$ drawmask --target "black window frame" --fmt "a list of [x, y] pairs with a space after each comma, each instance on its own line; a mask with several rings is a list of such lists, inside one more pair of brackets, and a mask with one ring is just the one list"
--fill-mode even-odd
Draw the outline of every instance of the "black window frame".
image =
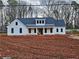
[[29, 33], [31, 33], [31, 28], [27, 29], [29, 30]]
[[57, 27], [56, 32], [59, 32], [59, 29]]
[[16, 22], [16, 25], [18, 25], [18, 22]]
[[11, 33], [14, 33], [14, 28], [11, 28]]
[[53, 28], [50, 28], [50, 33], [53, 33]]
[[40, 23], [41, 25], [41, 21], [40, 19]]
[[47, 33], [47, 28], [45, 28], [45, 33]]
[[42, 24], [44, 24], [44, 20], [42, 20]]
[[37, 21], [37, 25], [39, 23], [38, 19]]
[[19, 33], [22, 33], [22, 28], [20, 28], [19, 31]]
[[34, 28], [34, 33], [36, 33], [36, 28]]
[[63, 32], [63, 29], [61, 27], [61, 32]]
[[46, 22], [43, 20], [37, 20], [37, 24], [44, 24]]

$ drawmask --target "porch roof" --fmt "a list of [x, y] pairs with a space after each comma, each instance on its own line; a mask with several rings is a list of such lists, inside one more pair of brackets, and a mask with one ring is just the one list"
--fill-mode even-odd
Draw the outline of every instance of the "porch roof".
[[41, 28], [45, 27], [46, 28], [54, 27], [54, 24], [50, 24], [40, 25], [31, 24], [29, 25], [28, 23], [27, 27], [31, 27], [38, 28], [40, 27]]

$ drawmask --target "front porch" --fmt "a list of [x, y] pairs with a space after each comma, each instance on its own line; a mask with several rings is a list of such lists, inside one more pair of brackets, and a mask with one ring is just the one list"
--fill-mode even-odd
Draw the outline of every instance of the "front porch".
[[45, 35], [49, 34], [50, 35], [54, 34], [53, 28], [28, 28], [28, 34], [35, 35]]

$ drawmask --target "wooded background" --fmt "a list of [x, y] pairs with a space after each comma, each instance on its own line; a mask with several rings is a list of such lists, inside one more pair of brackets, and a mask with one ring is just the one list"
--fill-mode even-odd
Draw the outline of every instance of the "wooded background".
[[19, 0], [20, 1], [14, 0], [10, 0], [6, 1], [8, 2], [8, 5], [4, 5], [2, 1], [3, 0], [0, 0], [0, 32], [5, 32], [6, 30], [6, 26], [10, 24], [11, 22], [17, 18], [30, 18], [45, 17], [52, 17], [56, 19], [57, 20], [63, 19], [64, 20], [66, 24], [66, 28], [68, 29], [77, 28], [78, 30], [79, 26], [78, 23], [79, 25], [79, 4], [74, 1], [71, 2], [71, 4], [66, 3], [62, 1], [63, 2], [59, 2], [59, 1], [56, 3], [54, 3], [54, 0], [49, 0], [44, 4], [38, 5], [34, 5], [23, 2], [22, 2]]

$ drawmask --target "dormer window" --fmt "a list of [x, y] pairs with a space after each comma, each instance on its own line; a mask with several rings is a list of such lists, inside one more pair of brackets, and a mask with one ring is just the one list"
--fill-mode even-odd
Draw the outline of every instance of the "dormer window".
[[37, 21], [36, 19], [36, 24], [39, 25], [41, 25], [45, 24], [45, 19], [38, 19]]
[[42, 22], [44, 25], [44, 20]]
[[41, 21], [40, 19], [40, 23], [41, 25]]
[[37, 20], [37, 25], [39, 23]]

